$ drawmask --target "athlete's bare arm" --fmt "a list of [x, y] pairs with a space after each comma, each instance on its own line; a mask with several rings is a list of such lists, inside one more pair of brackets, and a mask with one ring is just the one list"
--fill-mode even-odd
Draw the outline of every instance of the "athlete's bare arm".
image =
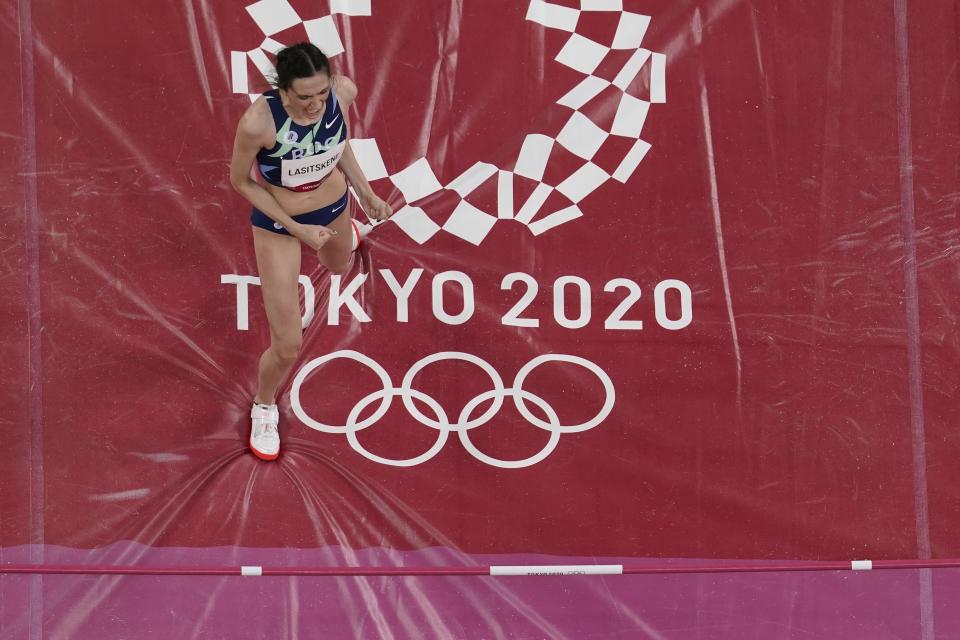
[[[392, 213], [391, 207], [373, 192], [359, 165], [348, 141], [339, 165], [345, 176], [356, 192], [367, 215], [372, 219], [383, 220], [389, 217]], [[342, 75], [335, 75], [331, 80], [338, 99], [343, 117], [349, 128], [348, 110], [355, 99], [358, 92], [356, 85], [350, 78]]]
[[266, 99], [260, 96], [247, 110], [241, 118], [237, 128], [230, 168], [231, 186], [255, 207], [280, 224], [292, 235], [315, 250], [321, 249], [331, 235], [331, 231], [319, 225], [302, 225], [293, 220], [284, 210], [273, 196], [261, 185], [251, 178], [251, 168], [261, 148], [270, 148], [274, 142], [273, 138], [276, 134], [275, 128]]

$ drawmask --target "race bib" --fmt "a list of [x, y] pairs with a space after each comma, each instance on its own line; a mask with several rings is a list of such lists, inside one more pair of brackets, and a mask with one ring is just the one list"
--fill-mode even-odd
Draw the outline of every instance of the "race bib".
[[281, 160], [281, 169], [282, 173], [281, 184], [288, 188], [295, 188], [320, 181], [327, 177], [338, 163], [346, 147], [346, 140], [333, 148], [319, 154], [291, 160], [285, 159]]

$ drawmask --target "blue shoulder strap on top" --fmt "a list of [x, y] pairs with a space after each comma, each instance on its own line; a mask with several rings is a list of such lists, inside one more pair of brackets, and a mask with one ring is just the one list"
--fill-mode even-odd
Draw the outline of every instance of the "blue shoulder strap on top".
[[278, 90], [274, 89], [263, 94], [266, 99], [269, 106], [277, 128], [281, 127], [289, 116], [287, 114], [283, 106]]

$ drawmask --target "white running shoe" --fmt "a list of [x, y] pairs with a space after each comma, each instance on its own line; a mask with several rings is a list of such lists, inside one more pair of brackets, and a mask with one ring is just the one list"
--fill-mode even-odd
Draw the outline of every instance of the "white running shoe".
[[278, 457], [280, 446], [280, 439], [278, 431], [279, 413], [276, 405], [263, 405], [254, 403], [251, 413], [252, 424], [249, 445], [254, 455], [263, 460], [274, 460]]
[[353, 228], [351, 250], [356, 251], [362, 242], [374, 227], [372, 224], [359, 223], [354, 219], [351, 220]]

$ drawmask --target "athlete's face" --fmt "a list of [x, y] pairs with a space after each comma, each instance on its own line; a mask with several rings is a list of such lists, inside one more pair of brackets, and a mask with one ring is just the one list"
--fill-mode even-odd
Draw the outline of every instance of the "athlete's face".
[[326, 103], [330, 90], [330, 77], [325, 73], [318, 73], [308, 78], [298, 78], [293, 80], [289, 89], [284, 91], [287, 102], [287, 106], [294, 116], [313, 121], [319, 120], [325, 109]]

